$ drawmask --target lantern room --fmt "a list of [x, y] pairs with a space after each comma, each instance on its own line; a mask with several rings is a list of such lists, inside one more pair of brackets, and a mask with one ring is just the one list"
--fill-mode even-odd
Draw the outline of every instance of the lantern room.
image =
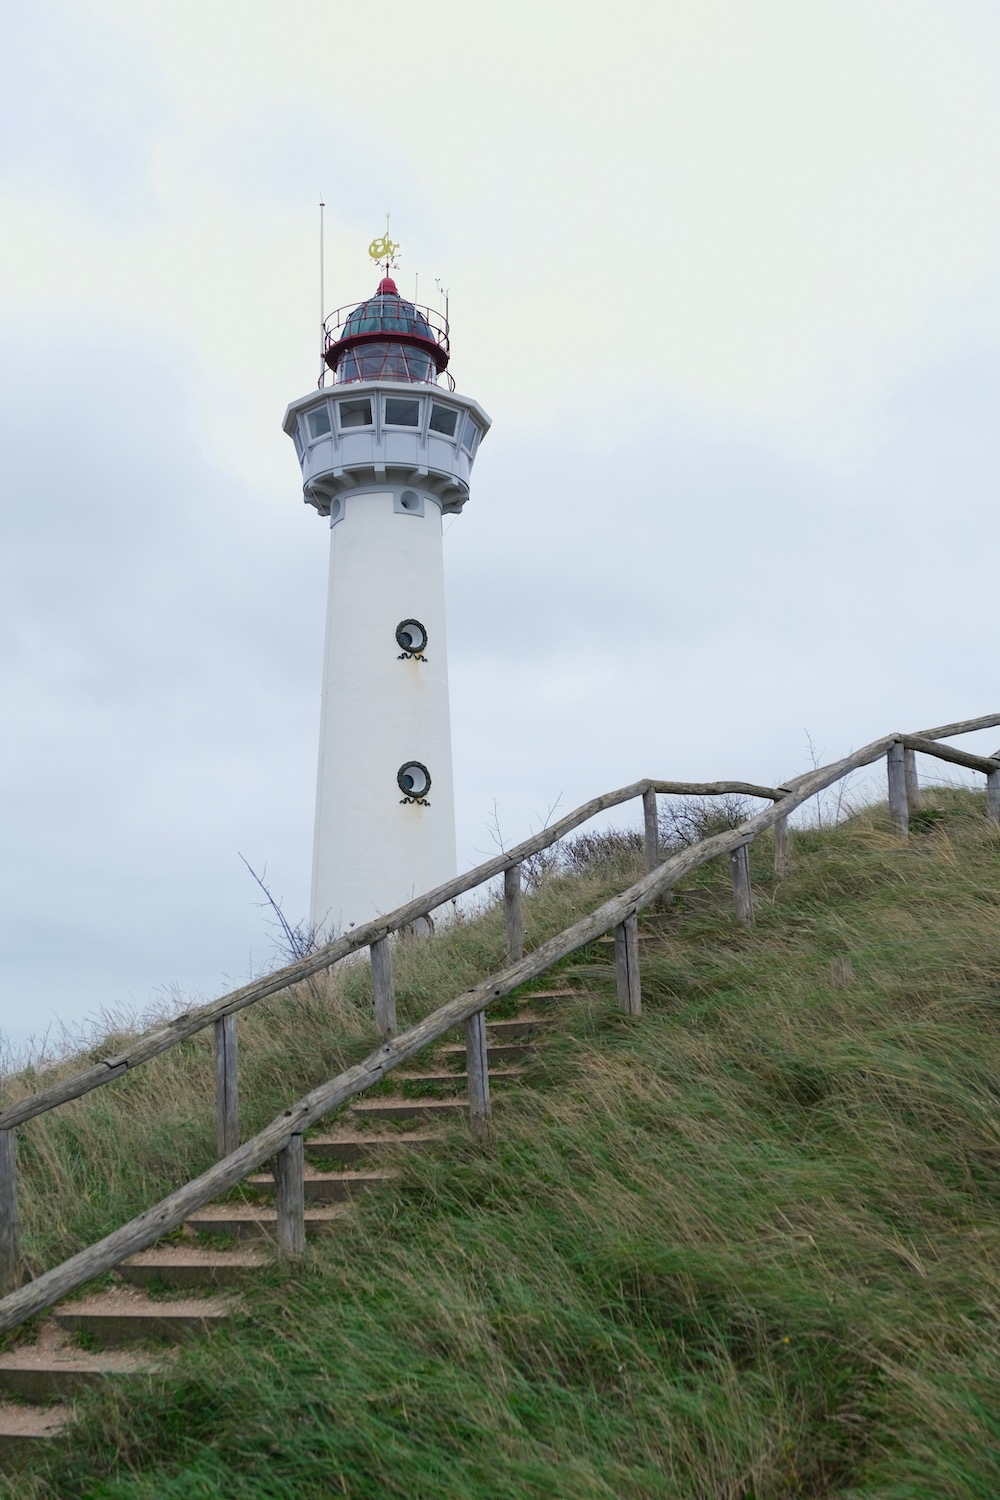
[[364, 380], [390, 380], [434, 384], [447, 368], [450, 353], [447, 320], [430, 308], [417, 306], [402, 297], [393, 279], [387, 274], [380, 282], [375, 295], [355, 307], [338, 309], [326, 321], [324, 359], [338, 384]]

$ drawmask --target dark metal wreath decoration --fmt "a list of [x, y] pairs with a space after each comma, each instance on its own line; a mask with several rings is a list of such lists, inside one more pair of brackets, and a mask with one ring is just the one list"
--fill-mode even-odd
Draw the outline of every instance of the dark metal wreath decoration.
[[397, 774], [397, 784], [404, 795], [401, 799], [401, 804], [428, 806], [427, 795], [431, 786], [431, 776], [426, 766], [419, 762], [411, 761], [401, 766]]
[[428, 633], [425, 626], [418, 619], [410, 618], [400, 622], [395, 631], [396, 642], [402, 647], [398, 660], [413, 659], [426, 662], [426, 658], [423, 653], [428, 642]]

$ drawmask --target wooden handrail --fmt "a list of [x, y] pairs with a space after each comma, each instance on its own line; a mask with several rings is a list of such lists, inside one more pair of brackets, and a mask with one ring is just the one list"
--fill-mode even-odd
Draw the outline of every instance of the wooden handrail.
[[992, 714], [973, 719], [960, 721], [930, 729], [919, 730], [915, 732], [917, 737], [928, 739], [941, 739], [989, 728], [1000, 727], [1000, 714]]
[[641, 784], [656, 794], [706, 796], [729, 795], [740, 795], [775, 801], [780, 800], [784, 795], [783, 788], [772, 788], [739, 781], [722, 781], [702, 783], [650, 780]]
[[902, 735], [899, 740], [905, 748], [918, 752], [931, 755], [937, 758], [988, 774], [992, 771], [1000, 770], [1000, 760], [992, 757], [977, 756], [950, 746], [938, 744], [926, 736]]
[[[765, 791], [772, 804], [739, 825], [670, 856], [621, 893], [531, 952], [450, 1001], [400, 1035], [388, 1039], [363, 1061], [313, 1090], [215, 1165], [101, 1240], [0, 1299], [0, 1333], [9, 1330], [179, 1226], [191, 1214], [277, 1154], [286, 1205], [282, 1231], [289, 1254], [300, 1250], [302, 1132], [461, 1024], [476, 1022], [466, 1034], [470, 1055], [475, 1057], [485, 1009], [609, 930], [615, 932], [620, 1004], [635, 1015], [640, 1009], [635, 932], [636, 914], [661, 896], [687, 874], [723, 854], [736, 855], [765, 830], [787, 826], [788, 814], [845, 776], [885, 756], [898, 767], [906, 747], [954, 761], [956, 754], [922, 737], [891, 734], [832, 764]], [[344, 952], [381, 940], [390, 931], [421, 914], [445, 886], [352, 935]], [[750, 789], [747, 783], [656, 783], [645, 781], [585, 805], [597, 811], [655, 788]], [[987, 772], [990, 815], [1000, 818], [1000, 759], [966, 756], [959, 762]], [[332, 962], [331, 952], [346, 943], [343, 938], [310, 959], [288, 966], [277, 975], [305, 977]], [[525, 850], [535, 852], [538, 836], [479, 868], [494, 873], [514, 868]], [[200, 1027], [238, 1010], [231, 997], [196, 1011]], [[471, 1102], [481, 1124], [488, 1114], [488, 1079], [484, 1065]], [[547, 832], [554, 843], [559, 826], [578, 826], [580, 809]], [[0, 1136], [8, 1149], [10, 1186], [13, 1191], [13, 1137]], [[151, 1037], [162, 1037], [169, 1027], [140, 1039], [146, 1058]], [[10, 1130], [12, 1110], [0, 1117], [0, 1129]], [[108, 1068], [130, 1065], [119, 1057], [108, 1062]], [[266, 993], [296, 980], [287, 978]], [[32, 1108], [22, 1119], [43, 1112]]]
[[347, 955], [378, 943], [391, 933], [408, 926], [431, 911], [510, 870], [530, 856], [543, 851], [598, 813], [640, 796], [649, 789], [680, 795], [722, 795], [730, 793], [779, 799], [783, 791], [734, 781], [705, 783], [653, 782], [647, 779], [591, 800], [529, 839], [389, 913], [352, 930], [310, 954], [216, 1000], [186, 1012], [136, 1038], [124, 1051], [98, 1061], [79, 1073], [44, 1088], [0, 1112], [0, 1130], [12, 1128], [36, 1116], [109, 1083], [216, 1022], [333, 966]]
[[0, 1332], [6, 1332], [179, 1226], [190, 1214], [242, 1180], [269, 1158], [285, 1150], [296, 1136], [455, 1028], [590, 942], [624, 924], [694, 869], [745, 844], [841, 777], [880, 758], [901, 738], [896, 735], [881, 739], [838, 762], [787, 783], [780, 799], [736, 828], [717, 834], [673, 855], [626, 890], [522, 958], [447, 1003], [402, 1034], [386, 1042], [363, 1061], [307, 1094], [227, 1157], [98, 1242], [0, 1300]]
[[[10, 1129], [106, 1084], [196, 1034], [200, 1030], [333, 966], [351, 953], [380, 943], [391, 933], [408, 926], [436, 908], [515, 868], [525, 859], [548, 848], [600, 812], [647, 793], [669, 795], [746, 795], [776, 802], [785, 800], [792, 783], [776, 788], [740, 781], [688, 782], [646, 779], [590, 800], [534, 836], [435, 889], [321, 947], [316, 952], [209, 1003], [186, 1012], [136, 1038], [125, 1051], [98, 1061], [70, 1078], [59, 1081], [0, 1111], [0, 1130]], [[999, 759], [973, 756], [932, 741], [936, 738], [1000, 725], [1000, 713], [942, 726], [918, 735], [894, 735], [889, 738], [914, 750], [988, 773], [1000, 768]]]

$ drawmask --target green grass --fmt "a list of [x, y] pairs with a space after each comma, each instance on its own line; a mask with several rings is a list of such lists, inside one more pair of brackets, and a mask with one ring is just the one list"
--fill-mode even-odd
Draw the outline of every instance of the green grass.
[[[356, 1213], [293, 1272], [271, 1272], [234, 1324], [181, 1353], [169, 1378], [95, 1394], [47, 1466], [0, 1489], [28, 1500], [195, 1500], [337, 1496], [480, 1500], [646, 1500], [822, 1500], [995, 1500], [1000, 1491], [1000, 833], [973, 795], [939, 792], [909, 845], [895, 841], [881, 809], [794, 838], [794, 874], [774, 887], [763, 847], [754, 851], [757, 924], [748, 932], [731, 919], [724, 866], [707, 868], [650, 920], [658, 939], [642, 946], [643, 1017], [618, 1014], [608, 950], [597, 943], [558, 970], [584, 990], [519, 1087], [505, 1092], [492, 1142], [477, 1146], [457, 1127], [441, 1150], [407, 1160], [398, 1185], [360, 1200]], [[194, 1043], [186, 1057], [132, 1079], [122, 1114], [116, 1084], [60, 1113], [24, 1128], [21, 1153], [34, 1254], [49, 1256], [209, 1160], [209, 1053]], [[368, 1045], [366, 971], [359, 965], [331, 991], [271, 1005], [270, 1020], [244, 1026], [250, 1112], [260, 1119]], [[502, 914], [494, 910], [396, 952], [401, 1013], [422, 1014], [502, 960]], [[619, 847], [611, 861], [545, 876], [527, 908], [531, 941], [558, 928], [635, 875], [631, 852]], [[92, 1195], [51, 1229], [41, 1223], [68, 1183]], [[848, 958], [853, 977], [838, 982], [834, 961]]]

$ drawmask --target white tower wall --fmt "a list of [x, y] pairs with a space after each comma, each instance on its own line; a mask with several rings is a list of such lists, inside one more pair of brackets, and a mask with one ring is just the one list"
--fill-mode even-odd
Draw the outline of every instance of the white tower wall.
[[[468, 498], [470, 472], [490, 419], [474, 400], [432, 383], [381, 379], [357, 379], [321, 388], [289, 405], [283, 426], [295, 442], [302, 470], [304, 499], [331, 522], [331, 542], [311, 906], [312, 926], [327, 935], [370, 920], [447, 881], [457, 872], [445, 626], [442, 515], [459, 513]], [[426, 797], [407, 796], [396, 778], [408, 761], [424, 766], [432, 778]], [[427, 632], [427, 649], [406, 655], [395, 636], [404, 620], [418, 620]]]
[[[312, 888], [312, 922], [324, 931], [341, 930], [368, 920], [449, 879], [456, 871], [455, 831], [447, 668], [441, 510], [439, 501], [420, 485], [377, 484], [342, 495], [338, 517], [332, 526]], [[425, 800], [407, 801], [396, 780], [400, 768], [412, 760], [426, 766], [432, 781]], [[416, 619], [427, 629], [427, 648], [416, 656], [404, 654], [396, 637], [397, 627], [406, 619]]]

